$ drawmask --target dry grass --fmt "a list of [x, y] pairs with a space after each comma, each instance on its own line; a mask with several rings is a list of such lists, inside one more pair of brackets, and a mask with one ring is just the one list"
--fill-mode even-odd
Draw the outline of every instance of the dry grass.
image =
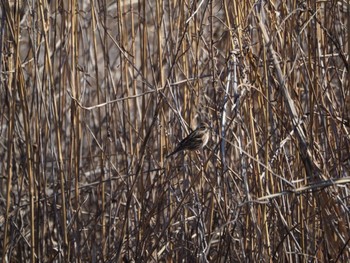
[[[80, 1], [11, 1], [1, 0], [0, 174], [1, 200], [0, 217], [0, 249], [3, 262], [216, 262], [347, 262], [350, 258], [350, 220], [349, 216], [350, 146], [349, 0], [313, 1], [173, 1], [169, 0], [143, 1], [110, 0]], [[168, 160], [164, 158], [182, 137], [201, 120], [209, 121], [213, 128], [211, 139], [204, 152], [180, 153]]]

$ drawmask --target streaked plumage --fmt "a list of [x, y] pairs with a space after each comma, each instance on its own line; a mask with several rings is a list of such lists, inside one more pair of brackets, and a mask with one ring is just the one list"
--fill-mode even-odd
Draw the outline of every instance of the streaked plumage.
[[199, 150], [205, 146], [208, 142], [210, 133], [210, 128], [208, 124], [204, 122], [201, 122], [200, 125], [185, 138], [179, 143], [173, 152], [166, 156], [166, 158], [168, 158], [176, 153], [177, 153], [184, 150], [188, 150], [192, 151]]

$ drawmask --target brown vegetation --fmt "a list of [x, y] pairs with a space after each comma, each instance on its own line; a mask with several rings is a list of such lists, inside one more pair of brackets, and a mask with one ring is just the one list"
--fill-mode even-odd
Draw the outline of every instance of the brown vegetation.
[[[350, 15], [349, 0], [308, 1], [182, 1], [160, 0], [151, 1], [121, 0], [69, 1], [1, 0], [0, 171], [0, 253], [3, 262], [312, 262], [347, 262], [350, 257], [350, 219], [349, 206], [350, 160], [349, 19]], [[178, 153], [168, 159], [164, 158], [201, 120], [212, 125], [211, 139], [203, 151]]]

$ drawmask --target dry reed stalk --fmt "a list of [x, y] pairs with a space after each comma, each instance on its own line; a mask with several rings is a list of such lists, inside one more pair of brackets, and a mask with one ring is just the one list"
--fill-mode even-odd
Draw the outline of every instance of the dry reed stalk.
[[[8, 100], [8, 127], [7, 138], [8, 142], [5, 148], [8, 150], [7, 163], [7, 169], [4, 169], [8, 176], [7, 179], [6, 189], [4, 189], [6, 192], [6, 209], [4, 214], [4, 218], [5, 224], [4, 223], [3, 244], [3, 251], [7, 251], [9, 246], [9, 231], [10, 221], [11, 193], [12, 187], [13, 169], [14, 169], [12, 160], [14, 155], [13, 151], [14, 149], [13, 145], [14, 137], [15, 114], [16, 108], [16, 103], [14, 94], [12, 93], [14, 82], [14, 78], [13, 74], [9, 74], [8, 79], [8, 90], [9, 94], [12, 99]], [[12, 44], [9, 49], [11, 55], [8, 58], [7, 64], [9, 72], [14, 72], [13, 54], [14, 54], [13, 50], [14, 48]], [[9, 5], [3, 5], [4, 10], [9, 17], [10, 14], [10, 9]], [[5, 263], [7, 259], [7, 255], [3, 252], [2, 262]], [[11, 34], [12, 30], [8, 34], [9, 39], [13, 39], [14, 36]], [[14, 27], [9, 22], [10, 28]], [[2, 40], [4, 36], [2, 33]], [[11, 18], [6, 18], [9, 20]], [[5, 162], [3, 165], [5, 166]]]

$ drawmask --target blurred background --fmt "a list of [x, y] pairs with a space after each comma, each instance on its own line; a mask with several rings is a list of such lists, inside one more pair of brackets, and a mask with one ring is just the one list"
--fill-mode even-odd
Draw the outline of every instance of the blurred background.
[[[349, 0], [230, 1], [118, 0], [65, 1], [1, 0], [0, 43], [1, 68], [0, 101], [0, 253], [2, 262], [345, 262], [350, 259], [349, 176], [350, 164], [349, 145], [350, 139]], [[179, 153], [168, 159], [164, 158], [202, 120], [212, 126], [210, 141], [203, 151]]]

